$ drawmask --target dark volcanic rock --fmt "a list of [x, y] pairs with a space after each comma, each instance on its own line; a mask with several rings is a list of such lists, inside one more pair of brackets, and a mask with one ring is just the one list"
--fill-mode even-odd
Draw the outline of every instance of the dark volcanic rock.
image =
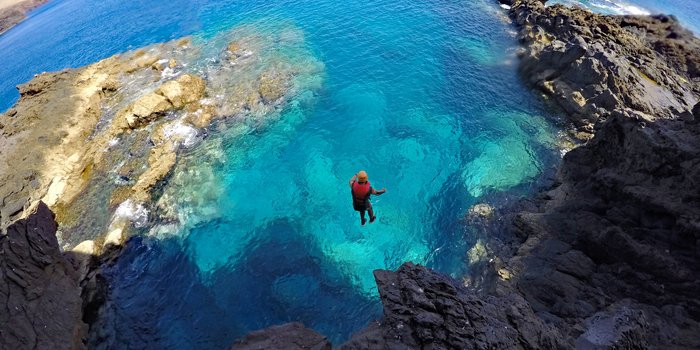
[[[676, 120], [662, 120], [640, 127], [639, 122], [622, 116], [614, 116], [606, 122], [591, 141], [566, 155], [559, 173], [561, 184], [550, 191], [539, 212], [524, 212], [516, 215], [514, 229], [517, 236], [527, 237], [509, 263], [517, 277], [517, 288], [537, 311], [554, 315], [558, 326], [572, 336], [578, 336], [582, 331], [589, 332], [584, 320], [618, 300], [630, 298], [636, 302], [650, 325], [645, 333], [649, 343], [655, 347], [700, 347], [700, 299], [700, 266], [697, 261], [700, 247], [700, 124]], [[684, 309], [685, 317], [665, 314], [663, 308]]]
[[650, 348], [647, 339], [647, 334], [649, 326], [643, 311], [635, 309], [626, 303], [620, 305], [616, 305], [612, 307], [604, 312], [599, 312], [586, 321], [587, 331], [576, 340], [576, 349], [611, 349], [615, 348], [630, 349], [641, 349]]
[[250, 333], [244, 338], [234, 343], [229, 350], [331, 350], [331, 344], [328, 339], [312, 330], [304, 327], [301, 323], [290, 323], [282, 325], [271, 327], [258, 331]]
[[551, 96], [567, 113], [579, 130], [595, 136], [565, 156], [557, 177], [557, 184], [543, 196], [538, 209], [517, 214], [513, 221], [513, 236], [523, 238], [511, 258], [502, 257], [513, 274], [512, 282], [537, 313], [555, 325], [579, 348], [700, 348], [700, 260], [700, 127], [697, 122], [700, 82], [696, 69], [700, 56], [700, 42], [689, 32], [679, 26], [675, 18], [666, 16], [602, 16], [580, 9], [557, 5], [546, 7], [539, 0], [515, 0], [510, 13], [527, 48], [520, 67], [525, 78]]
[[691, 109], [697, 103], [700, 92], [700, 41], [690, 32], [680, 26], [674, 17], [664, 16], [607, 16], [595, 14], [580, 8], [559, 5], [545, 6], [542, 0], [515, 0], [505, 2], [512, 6], [509, 12], [519, 30], [519, 38], [527, 48], [522, 57], [520, 69], [525, 79], [545, 93], [565, 111], [579, 131], [591, 134], [596, 121], [614, 110], [634, 110], [635, 117], [648, 120], [671, 119]]
[[64, 257], [59, 249], [55, 234], [57, 227], [53, 214], [46, 205], [40, 202], [35, 212], [27, 218], [16, 222], [7, 228], [7, 235], [0, 237], [0, 304], [3, 308], [0, 312], [0, 348], [5, 349], [84, 349], [83, 340], [87, 333], [87, 326], [82, 320], [82, 301], [78, 275], [71, 262]]
[[557, 330], [547, 325], [535, 315], [527, 302], [517, 294], [479, 296], [450, 279], [427, 268], [409, 263], [405, 263], [396, 272], [380, 270], [374, 272], [384, 309], [384, 316], [379, 322], [356, 334], [346, 343], [340, 346], [340, 349], [543, 349], [565, 348], [565, 343]]

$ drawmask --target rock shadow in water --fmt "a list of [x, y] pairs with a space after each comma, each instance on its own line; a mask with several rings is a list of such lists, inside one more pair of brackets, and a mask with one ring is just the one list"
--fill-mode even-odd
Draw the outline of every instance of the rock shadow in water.
[[[341, 268], [324, 258], [318, 246], [306, 236], [300, 233], [297, 224], [281, 218], [254, 233], [259, 239], [248, 244], [245, 258], [233, 264], [227, 264], [204, 276], [177, 239], [134, 238], [129, 241], [118, 263], [106, 273], [111, 280], [111, 291], [102, 317], [92, 331], [91, 342], [94, 348], [121, 348], [220, 349], [230, 345], [232, 341], [253, 330], [292, 321], [298, 321], [326, 335], [335, 342], [341, 342], [381, 313], [379, 301], [368, 303], [366, 297], [353, 291], [351, 282], [344, 279]], [[221, 225], [215, 220], [198, 226], [186, 240], [195, 239], [210, 230], [210, 225]]]

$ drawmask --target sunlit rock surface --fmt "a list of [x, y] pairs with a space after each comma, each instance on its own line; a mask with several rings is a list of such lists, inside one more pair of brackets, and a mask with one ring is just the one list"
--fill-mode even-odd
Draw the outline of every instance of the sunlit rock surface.
[[[280, 117], [276, 112], [294, 96], [320, 88], [323, 66], [307, 51], [302, 35], [258, 32], [254, 26], [242, 26], [206, 40], [186, 38], [151, 46], [108, 58], [86, 67], [39, 75], [20, 88], [21, 99], [0, 118], [0, 165], [0, 199], [3, 203], [0, 221], [4, 227], [13, 219], [20, 217], [32, 203], [42, 199], [54, 210], [61, 225], [60, 241], [72, 246], [84, 239], [91, 239], [117, 229], [126, 230], [132, 225], [131, 220], [120, 220], [118, 208], [141, 208], [138, 212], [126, 213], [120, 217], [140, 216], [146, 221], [152, 213], [151, 200], [160, 194], [153, 193], [181, 159], [181, 150], [196, 147], [207, 135], [239, 125], [266, 123]], [[135, 204], [122, 207], [127, 200]]]

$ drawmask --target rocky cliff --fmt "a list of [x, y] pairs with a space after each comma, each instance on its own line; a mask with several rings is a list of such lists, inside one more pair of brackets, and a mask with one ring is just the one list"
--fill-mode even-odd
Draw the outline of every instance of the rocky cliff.
[[[592, 346], [610, 339], [640, 347], [700, 347], [699, 302], [696, 294], [700, 287], [698, 256], [700, 249], [700, 126], [700, 71], [700, 41], [680, 26], [673, 17], [604, 16], [558, 5], [546, 7], [539, 1], [513, 1], [509, 12], [520, 32], [520, 38], [525, 46], [521, 68], [524, 78], [542, 91], [567, 113], [579, 132], [592, 133], [592, 140], [565, 155], [555, 186], [541, 196], [536, 209], [515, 214], [512, 232], [520, 239], [507, 263], [515, 278], [513, 285], [528, 301], [536, 312], [563, 331], [572, 343], [580, 347]], [[629, 330], [613, 336], [607, 329], [616, 324], [625, 323]]]
[[480, 282], [479, 292], [422, 267], [406, 264], [394, 272], [376, 270], [375, 275], [384, 307], [384, 318], [354, 335], [341, 349], [538, 349], [571, 348], [591, 349], [700, 348], [700, 187], [700, 41], [670, 16], [605, 16], [561, 5], [545, 6], [541, 0], [501, 0], [517, 29], [522, 46], [520, 68], [524, 80], [543, 93], [544, 98], [563, 111], [572, 124], [571, 132], [586, 143], [566, 154], [552, 187], [508, 216], [506, 234], [489, 237], [488, 249], [496, 253], [483, 276], [472, 276]]
[[23, 0], [4, 7], [0, 7], [0, 35], [19, 23], [26, 18], [27, 13], [48, 2], [48, 0]]
[[83, 341], [87, 336], [88, 327], [83, 321], [80, 276], [73, 261], [61, 252], [55, 235], [57, 227], [53, 214], [45, 204], [40, 203], [31, 215], [12, 224], [0, 239], [0, 304], [2, 308], [0, 315], [0, 349], [84, 349]]

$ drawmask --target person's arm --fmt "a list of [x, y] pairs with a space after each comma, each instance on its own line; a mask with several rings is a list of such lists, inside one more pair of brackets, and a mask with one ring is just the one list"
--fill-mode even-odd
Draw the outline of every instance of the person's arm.
[[374, 189], [372, 189], [372, 194], [375, 195], [380, 195], [385, 193], [386, 191], [385, 187], [384, 189], [378, 191]]
[[357, 174], [356, 174], [350, 179], [349, 184], [349, 185], [351, 189], [353, 184], [357, 179]]

